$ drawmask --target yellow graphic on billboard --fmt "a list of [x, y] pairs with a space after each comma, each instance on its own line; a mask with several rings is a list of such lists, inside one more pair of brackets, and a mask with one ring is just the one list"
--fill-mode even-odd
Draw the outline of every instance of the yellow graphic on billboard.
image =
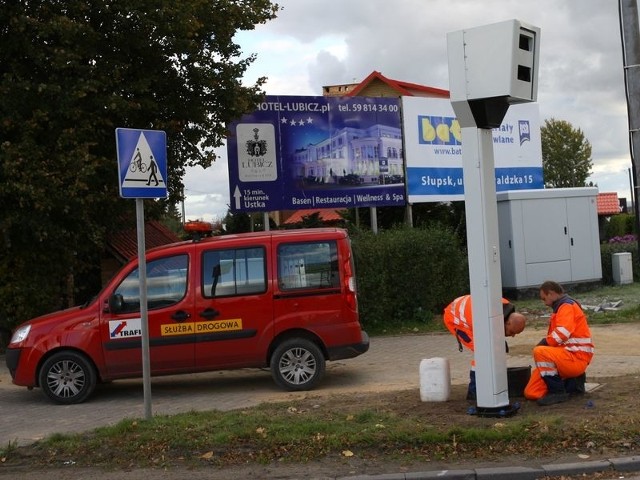
[[184, 323], [162, 324], [161, 327], [161, 336], [167, 336], [210, 333], [241, 330], [242, 330], [242, 319], [225, 319], [227, 320], [222, 320], [202, 322], [190, 322]]
[[441, 116], [432, 116], [418, 115], [418, 144], [449, 145], [461, 145], [461, 128], [459, 122], [455, 117]]

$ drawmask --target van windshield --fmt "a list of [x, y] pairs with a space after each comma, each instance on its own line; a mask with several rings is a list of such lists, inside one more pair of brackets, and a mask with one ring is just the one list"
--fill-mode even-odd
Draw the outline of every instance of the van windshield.
[[[188, 255], [184, 254], [157, 259], [147, 263], [147, 304], [149, 309], [165, 307], [179, 302], [186, 294], [188, 266]], [[114, 293], [122, 295], [124, 304], [123, 312], [131, 312], [140, 310], [139, 268], [135, 268], [118, 286]]]

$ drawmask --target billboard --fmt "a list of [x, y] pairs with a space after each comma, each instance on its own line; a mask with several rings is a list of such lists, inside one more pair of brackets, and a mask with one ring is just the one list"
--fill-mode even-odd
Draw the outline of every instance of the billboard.
[[375, 206], [402, 206], [406, 204], [400, 102], [400, 98], [287, 96], [267, 96], [254, 112], [229, 125], [229, 136], [227, 140], [231, 210], [248, 212], [293, 209], [370, 207]]
[[[408, 202], [413, 203], [464, 200], [464, 196], [461, 128], [449, 100], [419, 97], [402, 97]], [[500, 127], [493, 129], [493, 141], [497, 191], [544, 188], [538, 104], [526, 103], [510, 106]]]

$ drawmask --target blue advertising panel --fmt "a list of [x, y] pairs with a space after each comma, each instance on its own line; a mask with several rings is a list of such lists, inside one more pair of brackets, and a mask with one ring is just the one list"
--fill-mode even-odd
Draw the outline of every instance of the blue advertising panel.
[[[461, 128], [449, 100], [443, 99], [412, 97], [402, 97], [408, 201], [413, 203], [464, 200], [462, 151], [464, 147]], [[541, 146], [539, 111], [536, 104], [527, 103], [510, 106], [501, 125], [492, 131], [496, 182], [496, 191], [535, 189], [544, 189]]]
[[398, 98], [279, 96], [267, 96], [254, 112], [229, 125], [230, 134], [227, 141], [231, 206], [231, 211], [269, 211], [291, 209], [332, 208], [345, 208], [375, 206], [405, 206], [404, 164], [403, 159], [400, 102]]

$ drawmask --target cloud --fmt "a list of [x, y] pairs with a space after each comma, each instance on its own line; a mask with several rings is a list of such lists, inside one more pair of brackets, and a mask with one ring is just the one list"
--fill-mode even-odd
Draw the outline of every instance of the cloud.
[[323, 50], [318, 53], [314, 62], [310, 63], [308, 70], [311, 83], [316, 91], [321, 91], [323, 86], [344, 83], [352, 83], [354, 79], [335, 82], [336, 78], [346, 79], [345, 64], [338, 58], [327, 51]]
[[228, 210], [229, 198], [228, 169], [227, 157], [225, 148], [216, 149], [217, 160], [209, 168], [193, 167], [187, 170], [184, 180], [186, 200], [184, 204], [185, 220], [198, 220], [213, 221], [222, 219]]

